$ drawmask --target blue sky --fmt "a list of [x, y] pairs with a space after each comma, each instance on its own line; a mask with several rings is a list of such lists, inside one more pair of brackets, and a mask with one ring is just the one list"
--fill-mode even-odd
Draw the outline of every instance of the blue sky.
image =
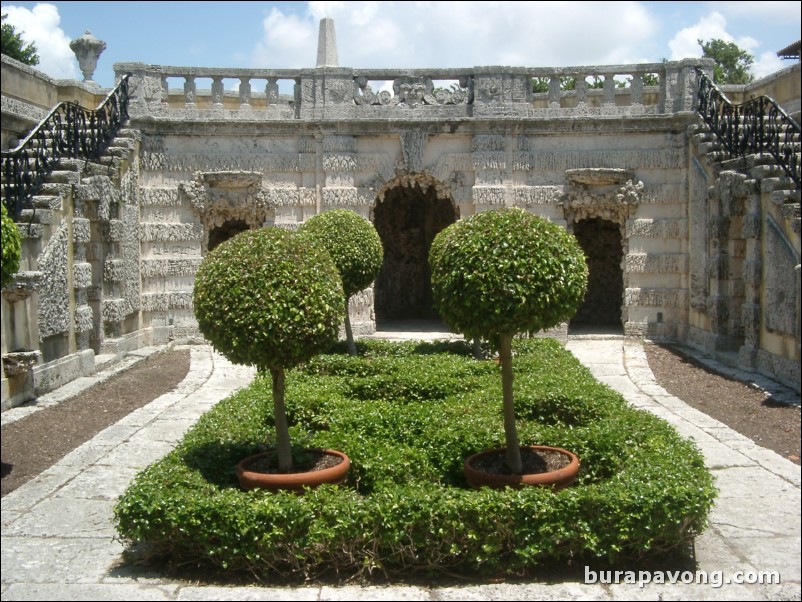
[[350, 67], [462, 67], [496, 65], [543, 67], [654, 62], [702, 55], [696, 40], [719, 38], [734, 42], [755, 56], [754, 74], [760, 77], [793, 64], [776, 58], [776, 51], [800, 39], [802, 2], [575, 2], [362, 2], [356, 1], [286, 2], [83, 2], [3, 2], [2, 11], [26, 41], [35, 41], [41, 58], [39, 69], [54, 78], [82, 79], [68, 41], [81, 36], [86, 29], [107, 44], [93, 78], [104, 88], [114, 83], [113, 63], [126, 62], [189, 66], [288, 68], [315, 67], [319, 20], [328, 15], [335, 20], [340, 65]]

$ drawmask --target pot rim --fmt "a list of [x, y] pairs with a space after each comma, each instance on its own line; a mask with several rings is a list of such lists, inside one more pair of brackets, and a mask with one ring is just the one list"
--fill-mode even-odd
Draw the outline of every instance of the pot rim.
[[520, 475], [511, 474], [507, 475], [491, 473], [474, 468], [472, 464], [476, 460], [482, 457], [506, 452], [506, 446], [481, 451], [474, 454], [464, 460], [464, 471], [470, 482], [472, 476], [493, 475], [494, 480], [514, 485], [521, 484], [536, 484], [558, 482], [569, 479], [573, 481], [578, 473], [580, 461], [577, 455], [565, 449], [551, 446], [537, 445], [521, 445], [519, 449], [530, 449], [557, 452], [569, 457], [569, 464], [557, 470], [539, 473], [524, 473]]
[[307, 450], [320, 452], [329, 455], [340, 457], [342, 461], [336, 465], [322, 470], [285, 473], [264, 473], [247, 470], [248, 465], [257, 459], [274, 453], [269, 451], [250, 455], [240, 461], [236, 466], [236, 473], [241, 486], [246, 489], [258, 488], [299, 490], [305, 487], [313, 487], [326, 483], [340, 483], [345, 480], [350, 468], [350, 459], [344, 452], [332, 449], [316, 448], [306, 448]]

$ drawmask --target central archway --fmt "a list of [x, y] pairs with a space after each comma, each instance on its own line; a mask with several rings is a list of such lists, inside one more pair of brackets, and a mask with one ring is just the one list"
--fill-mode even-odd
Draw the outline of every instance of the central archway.
[[375, 312], [377, 324], [393, 320], [440, 319], [433, 306], [428, 255], [431, 244], [437, 233], [456, 221], [458, 215], [456, 207], [448, 194], [430, 178], [400, 180], [385, 188], [374, 209], [374, 225], [381, 238], [384, 248], [384, 262], [375, 284]]

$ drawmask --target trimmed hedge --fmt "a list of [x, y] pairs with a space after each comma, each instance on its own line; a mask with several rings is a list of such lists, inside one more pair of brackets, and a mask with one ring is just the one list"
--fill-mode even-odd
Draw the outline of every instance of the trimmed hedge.
[[309, 446], [333, 447], [347, 452], [353, 463], [346, 485], [321, 487], [301, 495], [239, 490], [233, 468], [238, 460], [258, 450], [270, 427], [270, 380], [262, 379], [224, 400], [201, 418], [172, 453], [139, 474], [114, 510], [121, 540], [150, 557], [236, 576], [269, 581], [301, 580], [335, 574], [341, 577], [380, 575], [420, 576], [421, 572], [495, 576], [529, 576], [545, 565], [580, 561], [642, 559], [691, 542], [704, 528], [716, 492], [698, 449], [659, 417], [629, 407], [619, 395], [599, 383], [559, 343], [548, 339], [516, 341], [516, 406], [522, 443], [560, 446], [578, 453], [582, 462], [578, 484], [557, 493], [542, 488], [470, 490], [462, 473], [462, 460], [473, 452], [502, 445], [499, 367], [492, 361], [475, 362], [468, 344], [359, 343], [363, 356], [322, 355], [288, 373], [287, 408], [293, 439]]
[[0, 275], [0, 288], [3, 288], [13, 280], [14, 274], [18, 271], [21, 257], [21, 238], [19, 232], [15, 223], [8, 214], [5, 204], [0, 203], [2, 206], [0, 217], [1, 255], [2, 263]]

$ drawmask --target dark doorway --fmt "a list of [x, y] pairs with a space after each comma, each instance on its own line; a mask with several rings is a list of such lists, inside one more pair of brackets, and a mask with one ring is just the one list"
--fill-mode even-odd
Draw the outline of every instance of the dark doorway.
[[588, 287], [583, 305], [571, 321], [571, 326], [598, 326], [623, 328], [621, 312], [624, 290], [622, 264], [623, 254], [622, 235], [618, 224], [604, 219], [594, 218], [580, 221], [575, 224], [573, 231], [586, 256], [589, 270]]
[[223, 242], [242, 232], [250, 229], [247, 223], [243, 220], [228, 220], [223, 225], [211, 229], [209, 233], [207, 250], [210, 251]]
[[449, 199], [438, 198], [434, 186], [422, 187], [416, 184], [410, 187], [399, 186], [387, 191], [383, 201], [376, 206], [374, 213], [374, 224], [382, 240], [384, 249], [384, 262], [375, 283], [375, 310], [377, 322], [390, 320], [429, 319], [440, 319], [433, 306], [428, 259], [429, 250], [435, 235], [456, 220], [456, 209]]

